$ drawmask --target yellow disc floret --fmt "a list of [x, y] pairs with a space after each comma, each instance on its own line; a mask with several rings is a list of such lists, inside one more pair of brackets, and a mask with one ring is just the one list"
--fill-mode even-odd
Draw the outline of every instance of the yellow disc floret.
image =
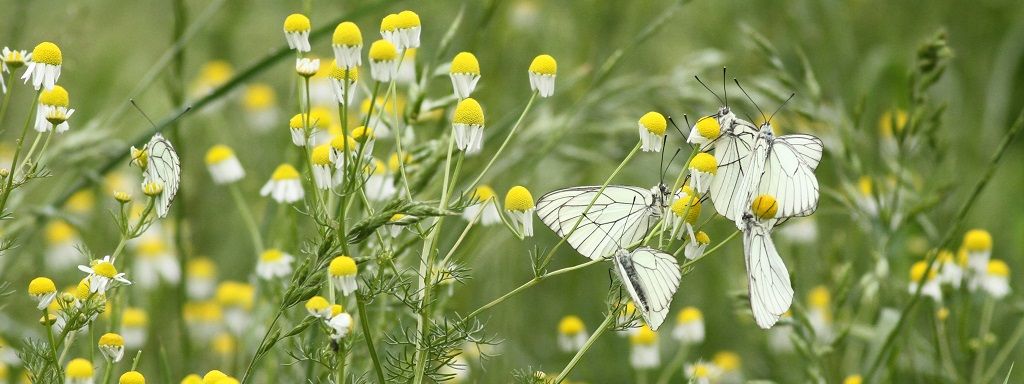
[[913, 264], [910, 270], [910, 277], [911, 281], [916, 282], [921, 282], [925, 276], [925, 272], [928, 271], [927, 280], [932, 280], [936, 275], [937, 271], [933, 268], [929, 270], [928, 265], [925, 261], [918, 261]]
[[345, 80], [349, 82], [354, 82], [358, 81], [359, 75], [359, 71], [358, 67], [347, 68], [339, 67], [334, 59], [332, 61], [330, 66], [331, 70], [329, 76], [334, 79], [339, 80]]
[[534, 58], [529, 68], [529, 72], [535, 73], [537, 74], [555, 76], [557, 73], [557, 62], [551, 55], [543, 54]]
[[965, 234], [963, 242], [963, 247], [969, 251], [984, 251], [991, 250], [993, 242], [991, 234], [987, 231], [982, 229], [972, 229]]
[[809, 305], [813, 308], [824, 308], [830, 305], [831, 300], [831, 296], [829, 291], [826, 287], [822, 286], [817, 286], [812, 289], [808, 295], [808, 299]]
[[46, 226], [46, 238], [48, 242], [52, 244], [63, 243], [69, 241], [74, 237], [76, 232], [74, 228], [66, 222], [61, 220], [53, 221]]
[[698, 231], [695, 235], [696, 240], [698, 244], [706, 245], [710, 243], [710, 238], [708, 234], [706, 232], [702, 231]]
[[205, 278], [213, 278], [216, 274], [217, 267], [212, 260], [208, 258], [201, 257], [199, 258], [194, 258], [190, 260], [187, 266], [187, 273], [190, 277]]
[[51, 42], [42, 42], [35, 47], [32, 52], [31, 58], [33, 62], [46, 64], [56, 66], [62, 65], [62, 53], [59, 47], [55, 44]]
[[519, 212], [523, 212], [534, 208], [535, 204], [532, 195], [528, 189], [522, 186], [513, 186], [507, 193], [505, 197], [505, 209], [509, 211]]
[[717, 170], [717, 162], [714, 156], [705, 152], [701, 152], [694, 156], [689, 163], [689, 168], [698, 170], [699, 171], [705, 173], [715, 174]]
[[767, 219], [774, 218], [778, 210], [778, 205], [776, 200], [772, 195], [763, 194], [756, 197], [751, 204], [751, 210], [754, 215], [761, 219]]
[[222, 380], [228, 378], [228, 376], [222, 372], [218, 370], [211, 370], [204, 375], [202, 380], [204, 384], [214, 384], [218, 383]]
[[738, 369], [741, 364], [741, 360], [739, 356], [735, 352], [727, 351], [723, 351], [715, 354], [712, 360], [714, 364], [724, 371], [734, 371]]
[[404, 10], [397, 14], [397, 18], [395, 18], [395, 26], [399, 29], [413, 28], [420, 27], [421, 23], [419, 15], [412, 11], [408, 10]]
[[93, 376], [93, 367], [92, 363], [85, 359], [81, 358], [77, 358], [70, 361], [65, 368], [67, 378], [76, 379], [91, 379]]
[[229, 147], [225, 145], [218, 144], [210, 148], [206, 154], [205, 159], [206, 164], [210, 165], [217, 164], [234, 157], [235, 156], [233, 150]]
[[40, 296], [50, 294], [56, 292], [56, 288], [55, 284], [51, 279], [44, 277], [38, 277], [30, 281], [28, 288], [28, 294], [35, 296]]
[[1010, 268], [1005, 262], [1001, 260], [994, 259], [990, 260], [987, 266], [987, 271], [989, 275], [993, 276], [1002, 277], [1004, 278], [1009, 277], [1010, 272]]
[[360, 126], [353, 129], [351, 135], [352, 139], [359, 143], [364, 143], [368, 140], [371, 140], [375, 138], [375, 134], [372, 128], [369, 128], [365, 126]]
[[314, 165], [327, 165], [331, 164], [330, 153], [331, 155], [331, 146], [328, 144], [323, 144], [314, 148], [312, 152], [311, 159]]
[[667, 127], [667, 119], [660, 113], [652, 111], [643, 115], [639, 120], [639, 124], [651, 133], [660, 136], [665, 134]]
[[482, 202], [492, 199], [496, 196], [496, 192], [490, 186], [486, 185], [480, 185], [475, 189], [474, 194], [474, 198]]
[[305, 308], [312, 313], [319, 313], [327, 309], [331, 305], [324, 297], [320, 296], [314, 296], [305, 303]]
[[278, 166], [275, 170], [272, 175], [272, 180], [292, 180], [299, 179], [299, 173], [292, 165], [288, 164], [283, 164]]
[[69, 107], [69, 95], [65, 88], [59, 85], [54, 85], [52, 89], [44, 90], [40, 93], [39, 100], [40, 104], [61, 107]]
[[289, 129], [304, 129], [307, 119], [306, 114], [301, 113], [293, 116], [289, 121]]
[[101, 261], [92, 266], [94, 274], [108, 278], [112, 278], [117, 275], [117, 270], [112, 263], [105, 261]]
[[585, 329], [585, 325], [583, 321], [578, 317], [573, 315], [569, 315], [562, 318], [558, 325], [558, 333], [565, 335], [574, 335], [584, 331]]
[[284, 31], [293, 33], [304, 32], [310, 31], [311, 27], [311, 23], [308, 17], [304, 15], [296, 13], [297, 14], [292, 14], [287, 17], [284, 22]]
[[651, 345], [657, 342], [657, 333], [653, 331], [650, 327], [644, 324], [633, 333], [630, 337], [630, 342], [634, 345]]
[[862, 376], [860, 375], [851, 375], [847, 377], [843, 380], [843, 384], [862, 384], [863, 380]]
[[458, 103], [455, 110], [454, 116], [452, 121], [457, 124], [477, 125], [482, 126], [484, 125], [484, 116], [481, 105], [474, 98], [466, 98]]
[[698, 120], [695, 126], [699, 135], [707, 139], [712, 140], [717, 139], [721, 133], [721, 126], [717, 119], [712, 116], [707, 116]]
[[686, 324], [691, 323], [702, 320], [703, 316], [700, 310], [694, 307], [685, 307], [678, 313], [677, 318], [677, 323], [682, 324]]
[[119, 347], [124, 346], [124, 339], [121, 335], [114, 333], [106, 333], [99, 338], [98, 345], [101, 346], [110, 346]]
[[260, 255], [260, 260], [266, 262], [274, 262], [282, 260], [284, 257], [284, 253], [278, 249], [269, 249], [265, 251]]
[[273, 88], [265, 84], [254, 84], [247, 87], [244, 95], [243, 104], [246, 109], [253, 110], [261, 110], [269, 108], [274, 105], [276, 97]]
[[395, 60], [397, 57], [397, 49], [392, 43], [386, 40], [378, 40], [371, 44], [368, 54], [369, 59], [376, 61], [386, 61]]
[[395, 14], [389, 14], [382, 19], [380, 26], [380, 31], [384, 32], [389, 31], [393, 31], [397, 29], [399, 15]]
[[338, 277], [343, 276], [354, 276], [357, 272], [357, 266], [355, 260], [351, 257], [342, 255], [336, 257], [330, 262], [328, 270], [330, 275]]
[[125, 308], [122, 314], [122, 325], [126, 327], [145, 327], [148, 323], [148, 314], [143, 310], [138, 308], [131, 307]]
[[121, 375], [119, 379], [119, 384], [145, 384], [145, 380], [144, 376], [140, 373], [136, 371], [130, 371]]
[[677, 217], [686, 219], [685, 221], [692, 224], [695, 223], [701, 212], [701, 204], [698, 197], [688, 194], [684, 194], [683, 196], [672, 203], [671, 210]]
[[450, 73], [455, 74], [471, 74], [480, 75], [480, 70], [479, 63], [475, 55], [469, 52], [459, 52], [454, 58], [451, 63]]
[[358, 46], [363, 44], [361, 32], [359, 28], [355, 23], [346, 21], [341, 23], [335, 28], [332, 39], [333, 45], [346, 46]]

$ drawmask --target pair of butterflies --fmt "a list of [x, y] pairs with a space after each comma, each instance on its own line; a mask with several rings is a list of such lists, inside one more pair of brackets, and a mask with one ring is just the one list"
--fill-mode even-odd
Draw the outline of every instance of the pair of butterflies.
[[[821, 158], [822, 142], [810, 135], [794, 135], [775, 137], [767, 123], [759, 129], [735, 117], [726, 107], [711, 117], [717, 119], [722, 129], [721, 135], [703, 150], [714, 148], [719, 168], [712, 180], [710, 194], [717, 211], [737, 224], [743, 232], [751, 305], [757, 324], [763, 328], [770, 328], [791, 305], [793, 293], [787, 270], [770, 237], [770, 232], [777, 218], [807, 215], [816, 209], [818, 198], [818, 184], [813, 172]], [[663, 184], [650, 189], [615, 185], [575, 187], [553, 191], [537, 199], [537, 214], [543, 222], [581, 254], [595, 260], [611, 257], [620, 278], [648, 325], [655, 330], [663, 323], [681, 279], [680, 269], [673, 255], [648, 247], [641, 247], [630, 252], [623, 248], [642, 240], [661, 218], [673, 196]], [[766, 221], [759, 220], [749, 211], [753, 193], [772, 195], [779, 204], [776, 217]]]

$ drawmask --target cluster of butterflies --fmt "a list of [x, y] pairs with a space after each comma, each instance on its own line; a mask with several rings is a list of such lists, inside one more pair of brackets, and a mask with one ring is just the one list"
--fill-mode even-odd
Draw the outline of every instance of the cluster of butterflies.
[[[716, 114], [704, 118], [716, 120], [721, 129], [718, 137], [700, 145], [701, 152], [713, 152], [718, 168], [713, 177], [707, 194], [719, 214], [734, 222], [742, 232], [751, 308], [758, 327], [766, 329], [772, 327], [790, 307], [794, 293], [787, 268], [777, 251], [770, 234], [775, 225], [790, 217], [811, 215], [818, 206], [819, 188], [814, 172], [821, 159], [823, 148], [821, 140], [813, 136], [802, 134], [775, 136], [768, 117], [760, 127], [739, 118], [730, 110], [726, 101]], [[536, 212], [543, 222], [581, 254], [594, 260], [611, 258], [618, 276], [649, 327], [656, 330], [666, 318], [674, 295], [680, 284], [681, 270], [674, 256], [657, 249], [641, 246], [631, 251], [624, 248], [642, 241], [663, 217], [673, 198], [681, 198], [682, 194], [660, 184], [650, 189], [619, 185], [573, 187], [547, 193], [538, 199]], [[772, 196], [777, 204], [774, 217], [760, 218], [752, 211], [751, 204], [755, 196]]]

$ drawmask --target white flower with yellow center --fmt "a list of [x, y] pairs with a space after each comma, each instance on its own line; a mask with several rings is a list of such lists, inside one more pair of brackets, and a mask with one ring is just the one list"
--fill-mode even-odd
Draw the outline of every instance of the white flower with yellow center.
[[1010, 269], [1008, 265], [1003, 260], [994, 259], [989, 261], [986, 272], [979, 280], [981, 289], [989, 295], [997, 299], [1001, 299], [1009, 294], [1011, 290], [1009, 285]]
[[477, 84], [481, 77], [481, 73], [479, 63], [476, 57], [471, 52], [459, 52], [452, 61], [449, 72], [455, 96], [460, 100], [470, 97]]
[[639, 370], [652, 369], [660, 366], [660, 358], [658, 342], [658, 334], [645, 324], [630, 336], [631, 351], [630, 352], [630, 362], [632, 367]]
[[216, 296], [216, 300], [221, 306], [224, 312], [225, 323], [228, 329], [235, 335], [242, 335], [249, 325], [252, 319], [251, 313], [255, 297], [255, 290], [253, 286], [245, 283], [231, 281], [227, 281], [220, 284], [217, 289]]
[[30, 59], [31, 55], [24, 50], [13, 50], [8, 47], [4, 47], [0, 53], [0, 68], [3, 68], [0, 72], [0, 87], [5, 94], [7, 92], [5, 80], [1, 73], [13, 73], [13, 71], [25, 65], [26, 61]]
[[705, 337], [705, 326], [703, 316], [700, 310], [694, 307], [684, 307], [678, 314], [676, 320], [676, 325], [672, 331], [672, 337], [684, 344], [695, 344], [703, 342]]
[[182, 278], [177, 259], [165, 240], [161, 236], [159, 231], [151, 232], [147, 231], [147, 233], [131, 244], [137, 255], [133, 260], [134, 264], [133, 275], [143, 288], [147, 289], [156, 287], [160, 281], [175, 285]]
[[258, 276], [266, 280], [288, 277], [292, 271], [292, 264], [294, 257], [278, 249], [268, 249], [261, 253], [259, 260], [256, 266], [256, 272]]
[[123, 337], [126, 348], [135, 349], [141, 348], [145, 344], [148, 324], [148, 316], [146, 312], [140, 308], [130, 307], [126, 307], [122, 313], [121, 326], [121, 336]]
[[210, 148], [206, 154], [205, 161], [209, 172], [215, 183], [221, 185], [233, 183], [244, 178], [245, 172], [240, 162], [231, 148], [225, 145], [218, 144]]
[[976, 275], [981, 276], [986, 274], [989, 264], [993, 242], [991, 234], [987, 231], [982, 229], [973, 229], [966, 232], [963, 239], [962, 246], [967, 253], [967, 260], [968, 268]]
[[871, 217], [876, 217], [879, 212], [879, 205], [874, 193], [874, 183], [870, 176], [862, 175], [859, 179], [853, 191], [855, 197], [854, 199], [860, 208]]
[[479, 103], [474, 98], [466, 98], [457, 103], [452, 120], [456, 146], [459, 150], [464, 151], [466, 155], [470, 155], [475, 154], [481, 151], [483, 145], [484, 135], [484, 113]]
[[400, 38], [398, 32], [398, 14], [388, 14], [381, 20], [380, 27], [380, 33], [382, 38], [396, 47], [401, 45]]
[[304, 192], [301, 181], [299, 172], [290, 164], [281, 164], [276, 168], [268, 182], [261, 188], [260, 192], [261, 196], [271, 196], [273, 200], [279, 203], [291, 204], [304, 199]]
[[[344, 169], [347, 163], [346, 154], [346, 145], [347, 147], [348, 157], [353, 158], [358, 155], [357, 148], [358, 143], [350, 136], [345, 136], [340, 134], [333, 137], [330, 142], [331, 148], [331, 162], [335, 165], [336, 169], [340, 170]], [[338, 172], [338, 176], [343, 176], [344, 172]]]
[[94, 374], [94, 369], [91, 362], [83, 358], [77, 358], [70, 361], [65, 367], [65, 384], [93, 384], [95, 381], [93, 376]]
[[51, 132], [55, 130], [58, 133], [65, 133], [69, 128], [67, 121], [76, 110], [69, 108], [69, 94], [64, 88], [58, 85], [52, 87], [44, 90], [39, 94], [37, 111], [34, 129], [38, 132]]
[[357, 278], [358, 269], [355, 260], [348, 256], [340, 255], [331, 260], [328, 267], [328, 276], [332, 281], [336, 289], [340, 290], [345, 297], [356, 291], [358, 287]]
[[832, 320], [831, 295], [827, 287], [823, 286], [816, 286], [809, 292], [807, 297], [808, 305], [807, 317], [815, 333], [819, 340], [830, 340], [832, 333]]
[[360, 29], [355, 23], [346, 21], [338, 24], [333, 33], [332, 40], [332, 46], [338, 67], [345, 68], [353, 68], [362, 65], [361, 54], [361, 50], [363, 46], [363, 40]]
[[395, 30], [395, 35], [397, 35], [397, 41], [395, 44], [398, 48], [403, 50], [410, 49], [414, 49], [420, 47], [421, 23], [419, 15], [409, 10], [405, 10], [398, 13], [393, 19]]
[[284, 22], [283, 29], [289, 49], [294, 49], [300, 52], [309, 52], [311, 48], [309, 42], [309, 36], [311, 29], [311, 22], [307, 16], [300, 14], [292, 14], [287, 16]]
[[215, 289], [217, 276], [217, 269], [216, 265], [211, 259], [203, 257], [189, 259], [186, 269], [186, 292], [189, 298], [196, 300], [206, 299], [211, 297]]
[[331, 331], [330, 337], [334, 340], [338, 341], [347, 336], [351, 331], [353, 324], [353, 318], [348, 313], [342, 312], [331, 317], [327, 324]]
[[376, 133], [373, 129], [366, 126], [360, 126], [352, 129], [350, 136], [357, 144], [355, 151], [356, 155], [360, 155], [367, 156], [372, 154], [377, 137]]
[[670, 206], [671, 213], [667, 218], [668, 225], [673, 228], [678, 238], [683, 239], [688, 233], [686, 225], [694, 226], [701, 213], [702, 205], [698, 196], [694, 195], [694, 191], [688, 187], [685, 187], [683, 192], [677, 194], [678, 198], [673, 201]]
[[370, 62], [371, 76], [374, 80], [381, 82], [390, 82], [397, 74], [398, 67], [399, 63], [398, 58], [398, 51], [394, 44], [386, 40], [377, 40], [370, 45], [368, 56]]
[[941, 284], [946, 284], [957, 288], [960, 286], [963, 275], [963, 270], [957, 262], [954, 255], [951, 251], [943, 249], [938, 251], [935, 268], [940, 272], [938, 277]]
[[323, 297], [318, 295], [310, 298], [304, 305], [310, 316], [325, 319], [329, 319], [331, 316], [331, 304]]
[[[307, 145], [308, 141], [306, 131], [307, 126], [312, 128], [314, 124], [310, 121], [310, 116], [304, 113], [300, 113], [293, 116], [289, 121], [289, 128], [290, 136], [294, 145], [302, 147]], [[309, 135], [312, 136], [312, 131]]]
[[742, 377], [740, 356], [734, 352], [728, 351], [722, 351], [715, 354], [712, 359], [712, 364], [717, 368], [720, 381], [726, 383], [741, 383], [745, 382]]
[[320, 70], [320, 59], [316, 58], [297, 58], [295, 66], [296, 73], [303, 77], [309, 78], [317, 74]]
[[513, 186], [507, 193], [505, 197], [504, 207], [511, 217], [517, 230], [525, 237], [533, 237], [533, 216], [535, 209], [535, 203], [531, 193], [528, 189], [522, 186]]
[[98, 348], [105, 358], [113, 362], [118, 362], [123, 358], [125, 347], [125, 341], [123, 337], [116, 333], [106, 333], [101, 336], [98, 342]]
[[197, 302], [187, 302], [183, 309], [183, 314], [190, 331], [190, 335], [199, 340], [206, 341], [210, 340], [221, 330], [223, 319], [223, 313], [218, 303], [212, 300]]
[[414, 217], [400, 213], [396, 213], [391, 217], [385, 225], [385, 227], [392, 238], [396, 238], [400, 235], [406, 224], [413, 221]]
[[931, 298], [936, 302], [942, 302], [942, 293], [936, 269], [934, 268], [929, 269], [926, 261], [918, 261], [913, 264], [909, 272], [910, 282], [908, 289], [909, 293], [914, 294], [920, 286], [922, 291], [923, 296]]
[[584, 346], [589, 336], [584, 322], [578, 316], [570, 315], [562, 318], [558, 324], [558, 335], [557, 340], [559, 348], [564, 352], [576, 352]]
[[62, 269], [74, 265], [79, 258], [79, 253], [76, 245], [79, 237], [77, 230], [65, 221], [61, 220], [53, 220], [46, 225], [45, 230], [46, 247], [45, 252], [47, 264], [56, 269]]
[[314, 148], [311, 155], [312, 168], [312, 172], [315, 186], [319, 189], [324, 190], [331, 189], [335, 182], [332, 176], [332, 171], [334, 166], [331, 160], [331, 153], [332, 149], [330, 144], [323, 144]]
[[[710, 237], [703, 231], [697, 231], [695, 232], [691, 224], [688, 222], [685, 223], [686, 229], [689, 239], [684, 248], [684, 257], [689, 260], [694, 260], [703, 256], [704, 253], [710, 242]], [[697, 207], [699, 210], [699, 205]]]
[[118, 380], [118, 384], [146, 384], [145, 378], [140, 372], [136, 371], [128, 371], [121, 375]]
[[710, 186], [712, 177], [716, 174], [718, 165], [714, 156], [705, 152], [700, 152], [692, 158], [688, 166], [691, 177], [691, 182], [697, 193], [702, 194], [706, 193]]
[[643, 115], [638, 121], [638, 125], [642, 151], [647, 152], [661, 152], [667, 127], [667, 119], [660, 113], [652, 111]]
[[555, 87], [555, 81], [557, 74], [557, 62], [551, 55], [543, 54], [534, 58], [529, 67], [529, 78], [532, 92], [538, 92], [541, 97], [545, 98], [553, 95]]
[[390, 199], [397, 194], [397, 189], [394, 184], [395, 180], [393, 175], [389, 171], [388, 167], [384, 163], [378, 159], [373, 159], [372, 165], [366, 165], [366, 171], [369, 175], [364, 185], [364, 189], [368, 199], [372, 201], [382, 201]]
[[55, 44], [51, 42], [41, 42], [33, 50], [29, 59], [26, 71], [21, 79], [27, 83], [31, 82], [32, 86], [37, 90], [41, 88], [52, 89], [56, 83], [61, 73], [62, 57], [62, 53], [59, 47]]
[[51, 279], [44, 277], [38, 277], [30, 281], [28, 288], [28, 293], [37, 303], [37, 309], [41, 310], [48, 307], [54, 300], [57, 294], [56, 286]]
[[352, 104], [359, 88], [355, 85], [359, 78], [359, 67], [340, 67], [336, 62], [332, 62], [329, 76], [332, 83], [336, 102], [347, 106]]
[[[212, 60], [203, 64], [197, 77], [190, 86], [190, 97], [195, 98], [200, 98], [206, 96], [219, 87], [225, 84], [231, 79], [234, 74], [234, 68], [230, 63], [224, 60]], [[223, 103], [220, 101], [216, 101], [202, 111], [216, 110]]]
[[719, 367], [704, 361], [698, 361], [691, 364], [687, 364], [684, 368], [684, 373], [689, 380], [689, 384], [709, 384], [717, 381], [720, 371]]
[[471, 222], [479, 217], [479, 222], [484, 226], [496, 224], [501, 222], [501, 217], [497, 205], [497, 196], [495, 191], [488, 185], [479, 185], [474, 192], [474, 199], [478, 201], [474, 204], [466, 207], [461, 216], [466, 220]]
[[245, 112], [245, 116], [247, 123], [258, 131], [264, 132], [276, 125], [279, 117], [279, 113], [276, 103], [276, 95], [274, 89], [270, 86], [266, 84], [252, 84], [245, 88], [242, 100], [242, 105]]
[[697, 145], [702, 148], [717, 139], [721, 134], [722, 128], [718, 120], [713, 116], [706, 116], [697, 120], [697, 121], [691, 129], [687, 139], [688, 143]]
[[109, 255], [102, 259], [91, 261], [89, 266], [81, 265], [77, 268], [88, 274], [90, 291], [102, 295], [109, 289], [114, 288], [119, 285], [131, 285], [132, 283], [124, 277], [125, 273], [119, 273], [115, 267]]

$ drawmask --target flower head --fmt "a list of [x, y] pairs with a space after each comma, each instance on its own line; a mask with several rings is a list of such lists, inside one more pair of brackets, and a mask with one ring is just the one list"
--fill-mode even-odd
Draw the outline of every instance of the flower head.
[[283, 29], [289, 48], [294, 49], [300, 52], [310, 52], [310, 45], [308, 40], [311, 29], [311, 22], [307, 16], [300, 14], [291, 14], [285, 19]]
[[91, 384], [95, 381], [93, 377], [94, 373], [92, 362], [82, 358], [77, 358], [70, 361], [65, 367], [65, 384]]
[[225, 145], [219, 144], [210, 148], [207, 152], [205, 158], [205, 162], [213, 180], [217, 184], [229, 184], [240, 180], [245, 176], [245, 172], [240, 162], [231, 148]]
[[476, 220], [479, 216], [479, 220], [482, 225], [490, 225], [499, 223], [501, 219], [500, 213], [497, 206], [497, 196], [495, 191], [488, 185], [480, 185], [474, 191], [473, 197], [478, 202], [465, 208], [462, 215], [465, 220], [470, 221]]
[[460, 101], [456, 106], [452, 120], [454, 133], [456, 142], [456, 147], [469, 155], [478, 153], [482, 148], [483, 142], [484, 114], [481, 106], [474, 98], [467, 98]]
[[320, 59], [312, 58], [298, 58], [295, 65], [296, 73], [303, 77], [309, 78], [317, 74], [320, 70]]
[[361, 51], [363, 44], [363, 40], [361, 32], [359, 28], [355, 23], [346, 21], [341, 23], [336, 27], [332, 37], [332, 45], [334, 52], [336, 61], [339, 67], [346, 68], [358, 67], [362, 64], [361, 57]]
[[705, 327], [703, 319], [703, 315], [700, 310], [694, 307], [685, 307], [677, 313], [676, 321], [676, 325], [672, 332], [673, 337], [683, 343], [691, 344], [692, 343], [699, 343], [703, 341], [705, 336]]
[[125, 339], [120, 335], [116, 333], [106, 333], [99, 338], [98, 345], [99, 349], [107, 359], [113, 362], [118, 362], [123, 358], [125, 346]]
[[763, 194], [754, 198], [750, 206], [751, 211], [758, 219], [765, 220], [774, 218], [778, 211], [778, 205], [774, 196]]
[[347, 296], [353, 292], [358, 288], [357, 279], [358, 268], [354, 259], [348, 256], [340, 255], [331, 260], [328, 267], [329, 278], [337, 285], [337, 288], [341, 290], [343, 295]]
[[941, 302], [942, 298], [942, 293], [937, 276], [937, 272], [935, 268], [929, 268], [928, 262], [922, 261], [918, 261], [912, 265], [909, 273], [910, 277], [910, 284], [908, 290], [912, 295], [920, 288], [923, 295], [931, 298], [937, 302]]
[[419, 15], [409, 10], [405, 10], [398, 13], [393, 19], [398, 41], [396, 45], [403, 50], [408, 49], [414, 49], [420, 47], [421, 23]]
[[348, 313], [342, 312], [331, 317], [327, 324], [332, 331], [331, 338], [336, 341], [346, 337], [351, 330], [353, 323], [352, 317]]
[[1001, 260], [993, 259], [988, 263], [985, 275], [980, 278], [980, 285], [983, 291], [995, 298], [999, 299], [1007, 296], [1010, 292], [1009, 280], [1010, 276], [1010, 269], [1007, 263]]
[[124, 277], [125, 273], [119, 273], [113, 264], [110, 256], [106, 256], [102, 259], [96, 260], [92, 260], [89, 266], [81, 265], [77, 268], [88, 274], [90, 293], [94, 293], [104, 295], [107, 289], [115, 287], [119, 284], [126, 285], [131, 285], [132, 283]]
[[31, 54], [31, 60], [28, 64], [28, 67], [22, 78], [26, 83], [30, 82], [37, 91], [41, 88], [52, 89], [56, 83], [61, 73], [61, 67], [63, 59], [61, 50], [57, 45], [51, 42], [41, 42], [33, 50]]
[[355, 66], [349, 67], [340, 66], [337, 61], [332, 61], [329, 76], [332, 83], [336, 101], [340, 104], [347, 105], [351, 105], [357, 92], [358, 88], [354, 86], [359, 78], [359, 67]]
[[28, 293], [37, 303], [37, 308], [41, 310], [49, 306], [56, 296], [57, 292], [55, 284], [51, 279], [44, 277], [38, 277], [30, 281], [28, 288]]
[[374, 80], [382, 82], [389, 82], [397, 75], [398, 65], [398, 51], [394, 44], [386, 40], [377, 40], [371, 44], [368, 54], [371, 70], [371, 76]]
[[271, 196], [276, 202], [289, 204], [301, 200], [304, 196], [304, 192], [301, 182], [299, 173], [291, 164], [282, 164], [277, 167], [271, 176], [270, 180], [264, 185], [260, 191], [261, 196]]
[[70, 109], [69, 94], [61, 85], [55, 85], [52, 87], [41, 91], [38, 101], [37, 113], [34, 128], [37, 132], [49, 132], [54, 130], [58, 133], [66, 132], [69, 128], [67, 121], [76, 110]]
[[630, 335], [631, 352], [630, 359], [632, 367], [636, 369], [650, 369], [656, 367], [660, 364], [660, 358], [658, 348], [658, 334], [645, 324]]
[[269, 249], [261, 253], [256, 268], [257, 275], [264, 279], [268, 280], [276, 278], [283, 278], [289, 276], [292, 271], [292, 263], [294, 259], [292, 255], [285, 253], [278, 249]]
[[543, 54], [538, 56], [532, 61], [528, 71], [532, 90], [539, 93], [540, 97], [549, 97], [554, 94], [555, 80], [557, 73], [557, 62], [551, 55]]
[[120, 376], [119, 380], [119, 384], [145, 384], [145, 378], [140, 372], [136, 371], [128, 371]]
[[480, 67], [476, 57], [471, 52], [460, 52], [454, 58], [451, 63], [449, 74], [452, 82], [454, 93], [458, 99], [466, 99], [471, 95], [481, 77]]
[[305, 302], [305, 307], [307, 311], [311, 316], [328, 319], [331, 313], [331, 305], [323, 296], [314, 296]]
[[720, 136], [722, 129], [720, 122], [716, 116], [706, 116], [697, 120], [694, 126], [691, 130], [687, 140], [689, 143], [703, 146], [714, 141]]
[[667, 127], [667, 119], [660, 113], [652, 111], [645, 114], [639, 119], [638, 124], [642, 150], [646, 152], [661, 152], [664, 137]]
[[560, 349], [565, 352], [573, 352], [582, 348], [589, 337], [584, 322], [578, 316], [570, 315], [562, 318], [558, 324], [558, 344]]

